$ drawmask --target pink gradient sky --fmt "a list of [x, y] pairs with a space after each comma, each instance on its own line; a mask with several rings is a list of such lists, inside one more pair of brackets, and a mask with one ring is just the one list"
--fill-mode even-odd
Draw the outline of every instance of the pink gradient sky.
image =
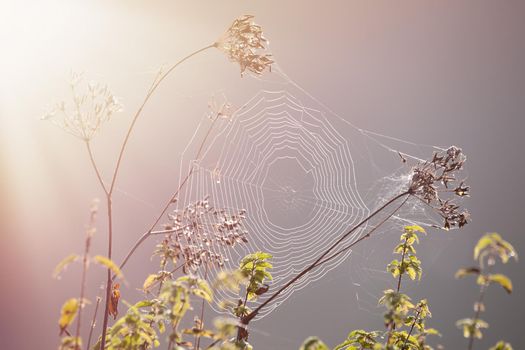
[[[520, 250], [525, 251], [521, 226], [524, 168], [523, 164], [525, 92], [525, 4], [518, 1], [493, 2], [489, 1], [393, 2], [239, 1], [208, 2], [192, 1], [82, 1], [8, 1], [0, 4], [0, 189], [1, 343], [1, 349], [55, 348], [58, 341], [56, 321], [61, 303], [78, 289], [78, 267], [71, 267], [60, 282], [51, 279], [51, 270], [61, 258], [72, 252], [80, 252], [91, 199], [102, 196], [79, 141], [38, 119], [53, 102], [66, 96], [69, 70], [84, 71], [89, 79], [108, 83], [125, 105], [125, 111], [104, 127], [94, 147], [103, 172], [110, 171], [126, 126], [158, 67], [215, 40], [237, 15], [253, 13], [268, 35], [275, 58], [286, 72], [326, 104], [350, 116], [353, 123], [369, 129], [421, 143], [446, 145], [459, 144], [472, 154], [470, 175], [478, 193], [471, 210], [478, 215], [467, 233], [453, 241], [428, 275], [436, 284], [426, 288], [440, 309], [461, 310], [460, 315], [443, 316], [439, 326], [447, 332], [449, 347], [461, 341], [452, 323], [470, 311], [470, 289], [465, 283], [451, 306], [437, 292], [460, 264], [468, 263], [464, 253], [484, 230], [501, 230]], [[204, 106], [187, 104], [189, 95], [200, 96], [214, 90], [222, 79], [232, 86], [240, 81], [237, 68], [216, 52], [190, 63], [157, 97], [131, 143], [120, 184], [124, 192], [116, 197], [116, 256], [122, 256], [135, 238], [149, 223], [166, 196], [164, 189], [172, 184], [177, 158], [197, 122], [191, 117], [202, 112]], [[254, 340], [259, 349], [295, 349], [307, 335], [320, 335], [332, 344], [341, 339], [352, 326], [380, 324], [380, 318], [358, 311], [352, 303], [342, 306], [328, 301], [344, 297], [347, 284], [328, 279], [325, 287], [303, 291], [271, 319], [263, 319]], [[490, 296], [501, 309], [493, 312], [492, 343], [503, 334], [519, 347], [525, 340], [516, 327], [523, 326], [524, 298], [523, 262], [513, 270], [517, 294], [508, 299]], [[147, 248], [128, 267], [143, 272], [149, 262]], [[102, 230], [95, 238], [93, 251], [106, 251]], [[102, 281], [102, 273], [93, 269], [88, 282], [95, 285]], [[145, 275], [129, 276], [130, 283], [141, 283]], [[430, 126], [437, 131], [429, 134], [419, 132]], [[321, 307], [317, 303], [322, 297], [329, 304]], [[179, 102], [184, 106], [174, 112], [172, 106]], [[491, 217], [493, 208], [500, 208], [499, 214]], [[485, 164], [490, 155], [494, 165]], [[90, 293], [93, 300], [96, 286]]]

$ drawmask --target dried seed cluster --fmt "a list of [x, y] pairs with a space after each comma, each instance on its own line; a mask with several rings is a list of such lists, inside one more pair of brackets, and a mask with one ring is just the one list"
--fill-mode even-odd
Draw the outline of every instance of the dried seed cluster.
[[253, 16], [249, 15], [244, 15], [235, 20], [229, 28], [219, 40], [214, 45], [220, 50], [227, 54], [230, 60], [240, 63], [241, 75], [247, 70], [258, 75], [262, 74], [266, 69], [271, 70], [271, 64], [274, 62], [271, 54], [263, 53], [265, 46], [268, 42], [263, 35], [262, 28], [252, 21]]
[[181, 210], [176, 210], [169, 215], [170, 224], [165, 225], [165, 229], [170, 232], [157, 248], [156, 255], [161, 255], [164, 262], [171, 260], [174, 264], [182, 258], [184, 273], [195, 272], [202, 266], [210, 262], [221, 268], [227, 259], [223, 254], [224, 248], [247, 242], [247, 232], [244, 227], [243, 222], [246, 212], [242, 210], [232, 213], [228, 210], [212, 208], [207, 197], [191, 204]]
[[82, 81], [82, 74], [72, 73], [70, 84], [70, 88], [72, 95], [72, 102], [70, 106], [64, 101], [57, 103], [53, 109], [45, 115], [42, 119], [49, 120], [54, 124], [76, 137], [86, 141], [90, 141], [104, 123], [111, 119], [113, 115], [121, 110], [122, 106], [112, 93], [111, 93], [106, 85], [102, 85], [95, 83], [88, 83], [85, 92], [80, 92], [79, 86]]
[[[454, 226], [462, 227], [469, 222], [469, 213], [465, 210], [460, 213], [460, 206], [454, 202], [454, 198], [449, 196], [461, 197], [468, 196], [470, 188], [462, 181], [458, 182], [457, 177], [458, 172], [462, 170], [466, 158], [461, 149], [453, 146], [444, 151], [439, 153], [434, 153], [432, 160], [419, 164], [413, 169], [413, 173], [409, 187], [409, 193], [423, 201], [434, 209], [444, 220], [443, 228], [447, 230]], [[456, 186], [450, 186], [455, 183], [459, 183]]]

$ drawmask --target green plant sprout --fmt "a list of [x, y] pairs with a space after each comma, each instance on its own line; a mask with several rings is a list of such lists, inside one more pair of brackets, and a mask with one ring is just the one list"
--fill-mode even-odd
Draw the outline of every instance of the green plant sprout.
[[[474, 249], [474, 259], [478, 264], [477, 266], [462, 268], [457, 271], [455, 277], [460, 278], [470, 275], [477, 275], [477, 283], [480, 287], [478, 298], [474, 305], [474, 317], [462, 319], [456, 322], [458, 328], [462, 329], [464, 337], [468, 339], [468, 350], [473, 349], [474, 339], [481, 339], [483, 335], [482, 329], [488, 328], [489, 324], [480, 318], [481, 314], [485, 309], [484, 298], [488, 287], [493, 284], [500, 285], [508, 294], [512, 293], [513, 288], [511, 279], [504, 275], [499, 273], [492, 273], [491, 270], [498, 258], [504, 265], [512, 258], [518, 260], [518, 254], [512, 245], [506, 241], [497, 233], [488, 233], [479, 239]], [[508, 343], [500, 342], [490, 350], [511, 350], [512, 346]]]

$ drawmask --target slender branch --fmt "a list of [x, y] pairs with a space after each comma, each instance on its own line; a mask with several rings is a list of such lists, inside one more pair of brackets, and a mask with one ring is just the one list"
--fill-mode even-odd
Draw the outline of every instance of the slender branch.
[[[120, 169], [122, 160], [130, 137], [136, 123], [144, 108], [151, 97], [162, 82], [174, 69], [187, 60], [200, 53], [215, 46], [215, 44], [212, 44], [193, 52], [180, 60], [170, 67], [167, 71], [156, 78], [147, 93], [144, 100], [135, 114], [129, 127], [121, 147], [115, 167], [110, 185], [107, 191], [104, 186], [108, 204], [108, 257], [111, 261], [112, 239], [112, 196]], [[108, 267], [108, 275], [106, 289], [106, 299], [101, 344], [100, 349], [103, 350], [105, 347], [108, 319], [112, 280], [113, 280], [111, 271]], [[167, 210], [167, 206], [164, 211], [165, 212]]]
[[216, 340], [209, 345], [206, 349], [207, 350], [211, 349], [212, 348], [218, 343], [222, 340], [220, 339], [218, 339]]
[[[475, 315], [473, 319], [473, 324], [476, 325], [479, 319], [481, 313], [483, 300], [485, 295], [486, 285], [484, 284], [480, 286], [480, 291], [478, 299], [476, 306], [476, 310]], [[468, 350], [472, 350], [473, 348], [474, 336], [474, 332], [471, 332], [470, 334], [468, 346]]]
[[[199, 324], [199, 330], [202, 330], [204, 325], [204, 319], [205, 303], [205, 299], [202, 299], [201, 310]], [[200, 349], [200, 343], [201, 337], [198, 333], [195, 337], [195, 341], [196, 345], [195, 349], [198, 350]], [[207, 279], [208, 271], [208, 262], [206, 262], [204, 278], [205, 281]]]
[[79, 342], [81, 326], [82, 312], [84, 304], [84, 299], [86, 283], [86, 277], [88, 266], [88, 256], [91, 244], [92, 230], [94, 229], [94, 225], [96, 214], [96, 208], [93, 208], [91, 212], [90, 219], [90, 223], [87, 229], [86, 233], [85, 246], [83, 255], [82, 266], [81, 283], [79, 303], [80, 306], [78, 311], [77, 324], [75, 336], [75, 349], [80, 349]]
[[[108, 268], [107, 271], [106, 296], [103, 323], [102, 336], [100, 350], [105, 350], [105, 345], [106, 337], [109, 314], [109, 307], [111, 294], [112, 282], [112, 273], [110, 268]], [[112, 226], [113, 228], [112, 221], [113, 220], [112, 213], [112, 201], [111, 190], [107, 197], [107, 205], [108, 227], [108, 259], [111, 260], [112, 258], [112, 239], [113, 233]]]
[[100, 172], [97, 165], [90, 145], [90, 141], [86, 138], [85, 142], [91, 163], [93, 168], [95, 172], [100, 185], [107, 197], [108, 191], [104, 183]]
[[[130, 258], [134, 253], [139, 246], [150, 236], [154, 234], [168, 233], [175, 232], [172, 230], [165, 230], [153, 231], [153, 230], [164, 216], [171, 204], [175, 201], [181, 190], [185, 185], [190, 178], [195, 168], [191, 167], [188, 173], [178, 187], [176, 191], [172, 194], [170, 198], [164, 206], [161, 212], [157, 217], [154, 222], [150, 227], [136, 242], [127, 254], [122, 262], [119, 266], [122, 270]], [[203, 150], [206, 142], [215, 124], [218, 119], [218, 116], [216, 116], [207, 131], [207, 132], [200, 145], [197, 153], [195, 159], [197, 161], [199, 160]], [[113, 280], [114, 278], [117, 276], [113, 276]]]
[[[392, 320], [388, 326], [387, 346], [388, 345], [393, 332], [396, 328], [396, 324]], [[403, 269], [404, 261], [407, 249], [407, 237], [405, 237], [405, 241], [404, 241], [402, 254], [401, 259], [401, 271], [403, 271]], [[400, 291], [403, 272], [400, 272], [398, 278], [397, 284], [396, 293], [399, 293]]]
[[131, 123], [129, 127], [123, 143], [120, 150], [118, 158], [113, 175], [109, 192], [112, 193], [116, 182], [125, 150], [135, 125], [145, 106], [151, 97], [158, 87], [167, 76], [176, 68], [181, 64], [189, 59], [194, 56], [202, 52], [211, 48], [215, 47], [215, 43], [202, 48], [190, 54], [183, 58], [173, 65], [164, 73], [160, 77], [154, 81], [152, 86], [148, 92], [143, 102], [135, 114]]
[[[407, 246], [407, 238], [405, 238], [405, 241], [403, 246], [403, 250], [401, 258], [401, 263], [403, 266], [404, 262], [404, 259], [406, 254]], [[399, 293], [401, 285], [402, 277], [403, 274], [401, 273], [400, 272], [397, 283], [397, 287], [396, 292]]]
[[[242, 323], [247, 324], [259, 313], [261, 309], [265, 307], [285, 290], [296, 282], [301, 278], [312, 270], [335, 248], [343, 241], [364, 224], [381, 212], [387, 207], [402, 197], [410, 195], [410, 191], [406, 191], [399, 194], [391, 199], [360, 222], [354, 226], [323, 253], [319, 257], [316, 261], [303, 270], [272, 295], [249, 314], [241, 319]], [[358, 242], [364, 240], [362, 239], [354, 242], [354, 246]]]
[[408, 340], [412, 333], [416, 323], [418, 321], [420, 313], [421, 313], [421, 308], [419, 308], [417, 312], [415, 317], [408, 334], [404, 342], [403, 346], [401, 350], [405, 350], [406, 349], [406, 345], [408, 341]]
[[332, 255], [328, 257], [316, 264], [316, 267], [322, 265], [338, 256], [343, 253], [347, 251], [362, 241], [369, 237], [378, 229], [389, 219], [396, 214], [397, 210], [398, 212], [411, 196], [407, 196], [395, 210], [394, 210], [379, 223], [372, 229], [369, 232], [340, 250]]
[[88, 340], [87, 345], [87, 350], [89, 350], [93, 333], [95, 327], [97, 314], [100, 302], [101, 302], [101, 298], [99, 295], [96, 300], [96, 304], [94, 313], [93, 318], [91, 324]]

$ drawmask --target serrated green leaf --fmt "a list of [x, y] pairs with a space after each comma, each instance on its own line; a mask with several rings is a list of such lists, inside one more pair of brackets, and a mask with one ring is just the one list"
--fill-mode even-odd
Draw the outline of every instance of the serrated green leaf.
[[55, 278], [59, 279], [60, 277], [60, 273], [66, 269], [68, 265], [74, 262], [80, 258], [79, 255], [75, 254], [71, 254], [59, 262], [54, 269], [52, 276]]
[[113, 272], [114, 275], [121, 278], [123, 277], [123, 275], [118, 265], [111, 260], [106, 257], [100, 255], [98, 255], [93, 258], [95, 262], [109, 269]]
[[464, 277], [470, 274], [478, 274], [480, 273], [480, 269], [477, 267], [470, 267], [468, 268], [461, 268], [456, 272], [455, 277], [456, 279]]
[[502, 274], [490, 274], [492, 275], [488, 275], [488, 281], [492, 283], [496, 283], [498, 284], [506, 290], [508, 294], [512, 293], [513, 288], [512, 283], [512, 281], [506, 276]]
[[61, 313], [58, 324], [59, 324], [60, 331], [61, 335], [65, 330], [74, 320], [80, 307], [79, 300], [75, 298], [69, 298], [63, 305], [61, 309]]

